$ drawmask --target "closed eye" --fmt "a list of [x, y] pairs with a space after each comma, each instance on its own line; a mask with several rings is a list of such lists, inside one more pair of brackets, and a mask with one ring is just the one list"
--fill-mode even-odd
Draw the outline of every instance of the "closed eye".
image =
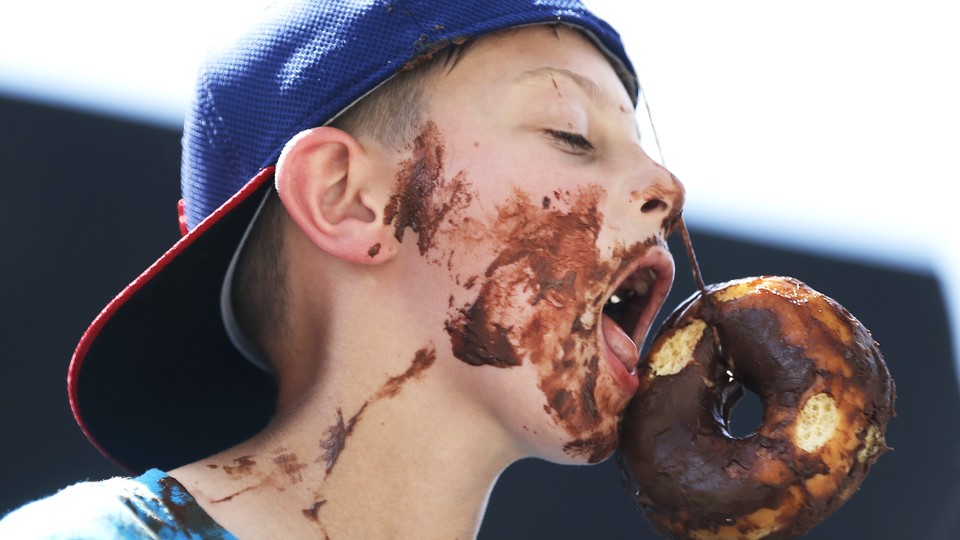
[[588, 139], [581, 134], [557, 130], [545, 130], [554, 140], [558, 144], [566, 150], [574, 153], [595, 152], [596, 148]]

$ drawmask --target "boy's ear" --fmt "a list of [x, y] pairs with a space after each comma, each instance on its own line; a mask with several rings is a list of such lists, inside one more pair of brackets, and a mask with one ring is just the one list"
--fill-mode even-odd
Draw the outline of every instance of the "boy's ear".
[[285, 147], [278, 161], [275, 177], [277, 191], [290, 216], [312, 243], [324, 251], [341, 259], [364, 264], [377, 264], [388, 260], [396, 252], [391, 229], [383, 223], [383, 215], [391, 187], [386, 180], [393, 175], [377, 161], [378, 153], [367, 152], [354, 137], [338, 128], [320, 127], [303, 131], [290, 140]]

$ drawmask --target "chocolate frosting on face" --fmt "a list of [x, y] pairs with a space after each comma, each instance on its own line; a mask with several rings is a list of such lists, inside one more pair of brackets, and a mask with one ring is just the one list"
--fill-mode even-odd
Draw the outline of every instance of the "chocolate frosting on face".
[[[464, 290], [448, 296], [448, 317], [443, 321], [453, 356], [469, 366], [531, 372], [543, 397], [543, 409], [553, 424], [566, 432], [562, 457], [594, 463], [604, 460], [617, 449], [618, 421], [630, 397], [604, 368], [600, 323], [611, 285], [626, 278], [633, 264], [652, 250], [667, 248], [662, 233], [613, 243], [609, 252], [599, 240], [605, 228], [603, 211], [608, 195], [604, 185], [579, 180], [573, 185], [550, 186], [542, 179], [505, 180], [510, 187], [502, 193], [481, 189], [491, 178], [472, 179], [474, 172], [447, 170], [447, 148], [438, 125], [429, 120], [410, 146], [410, 156], [400, 162], [394, 187], [384, 210], [383, 223], [394, 227], [394, 238], [403, 243], [408, 229], [415, 233], [418, 251], [430, 265], [448, 270], [450, 280]], [[347, 417], [331, 426], [323, 445], [328, 450], [327, 467], [332, 467], [353, 421]], [[663, 223], [667, 228], [679, 217], [680, 200], [676, 201], [676, 209]], [[380, 257], [381, 245], [370, 246], [367, 256]], [[682, 188], [675, 179], [673, 188], [682, 198]]]
[[[796, 538], [837, 509], [859, 487], [870, 467], [887, 448], [882, 435], [893, 412], [895, 388], [879, 349], [868, 331], [843, 307], [791, 277], [758, 277], [710, 286], [681, 305], [664, 323], [641, 367], [640, 388], [622, 423], [620, 463], [629, 488], [655, 529], [669, 538], [768, 539]], [[735, 438], [729, 433], [728, 413], [741, 392], [740, 384], [758, 394], [764, 406], [763, 424], [748, 437]], [[679, 332], [697, 320], [705, 322], [705, 331], [692, 343], [687, 364], [674, 374], [659, 374], [651, 360], [667, 346], [677, 346]], [[823, 412], [831, 407], [812, 407], [820, 416], [823, 441], [805, 449], [799, 442], [807, 403], [835, 403], [835, 416]]]

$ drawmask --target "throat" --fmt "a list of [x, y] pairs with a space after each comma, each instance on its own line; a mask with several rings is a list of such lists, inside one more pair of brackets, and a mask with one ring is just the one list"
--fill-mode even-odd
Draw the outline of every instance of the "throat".
[[[510, 461], [491, 459], [498, 452], [487, 442], [496, 438], [450, 402], [443, 406], [414, 399], [413, 393], [399, 392], [390, 399], [345, 401], [343, 397], [306, 402], [291, 410], [259, 436], [225, 452], [172, 472], [211, 517], [239, 537], [422, 538], [426, 530], [431, 537], [476, 537], [492, 484]], [[331, 452], [323, 442], [337, 442], [335, 466], [329, 468]], [[467, 423], [478, 426], [476, 431], [461, 429]]]

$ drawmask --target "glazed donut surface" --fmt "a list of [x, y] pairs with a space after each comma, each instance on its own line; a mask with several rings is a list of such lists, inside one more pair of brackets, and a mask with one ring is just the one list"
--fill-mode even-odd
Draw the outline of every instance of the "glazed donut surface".
[[[887, 422], [893, 414], [894, 385], [881, 354], [869, 331], [841, 305], [793, 278], [765, 276], [741, 279], [711, 286], [687, 300], [665, 321], [640, 368], [640, 387], [625, 416], [622, 426], [620, 461], [624, 477], [655, 530], [674, 539], [790, 539], [799, 536], [833, 512], [856, 491], [871, 466], [887, 448], [884, 437]], [[738, 439], [729, 433], [729, 413], [742, 391], [741, 384], [758, 395], [764, 406], [762, 425], [752, 434]]]

